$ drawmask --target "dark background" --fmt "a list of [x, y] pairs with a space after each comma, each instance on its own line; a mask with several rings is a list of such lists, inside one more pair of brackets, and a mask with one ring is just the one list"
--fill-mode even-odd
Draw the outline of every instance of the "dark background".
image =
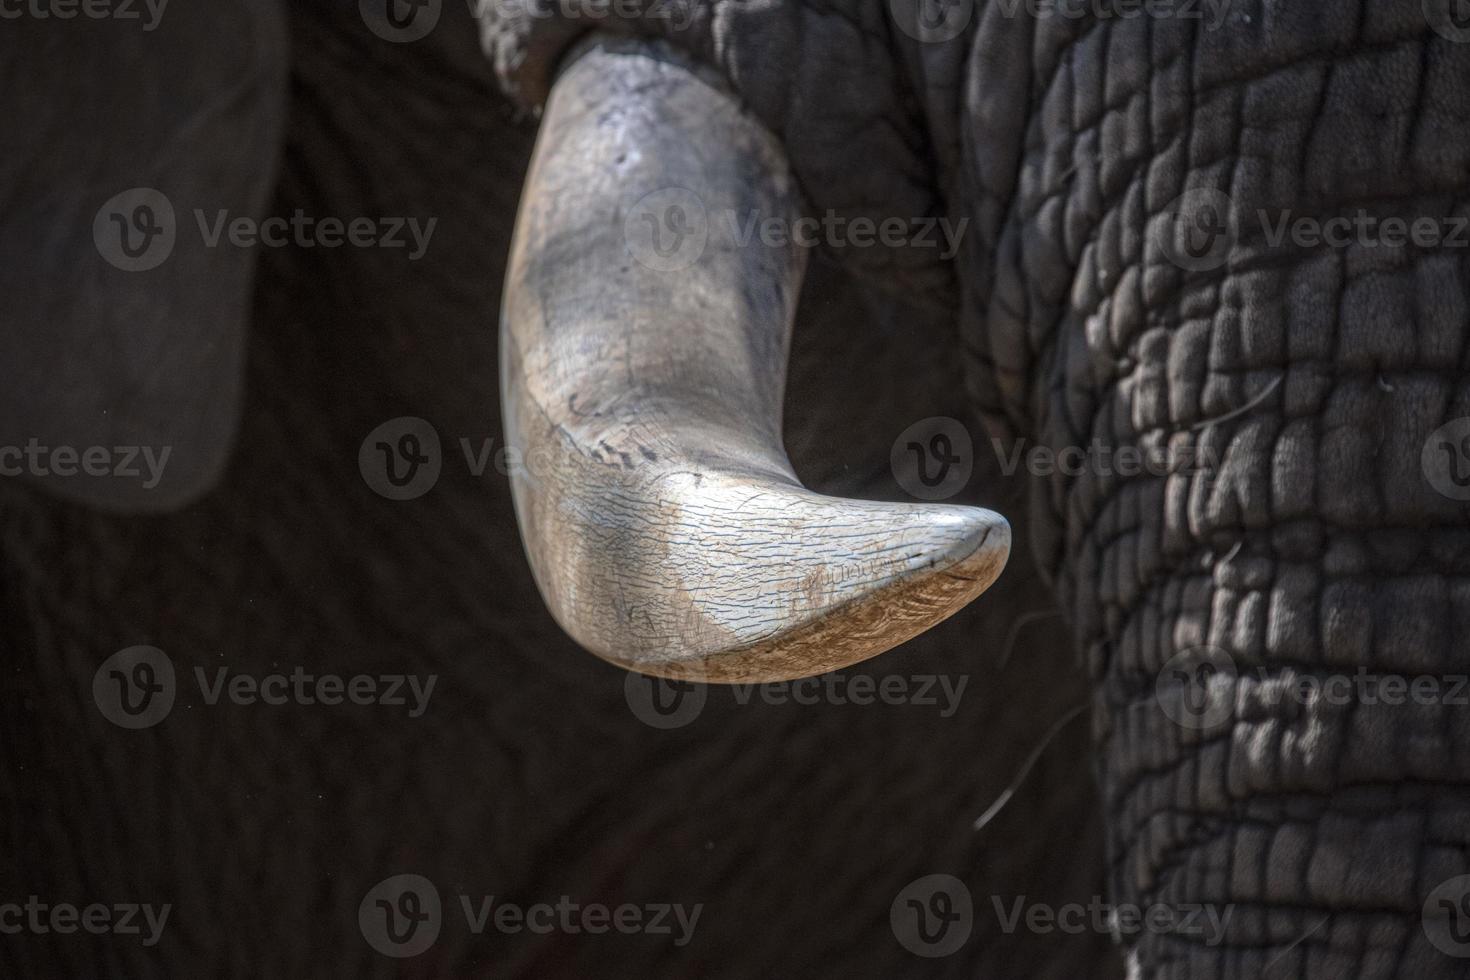
[[[364, 28], [354, 4], [291, 3], [291, 117], [273, 214], [437, 216], [428, 255], [409, 264], [400, 249], [260, 250], [242, 424], [223, 484], [200, 502], [169, 516], [110, 516], [48, 497], [45, 487], [0, 479], [0, 650], [3, 654], [0, 901], [171, 903], [174, 907], [158, 947], [120, 936], [0, 935], [0, 975], [14, 976], [1069, 977], [1117, 972], [1104, 935], [1002, 934], [992, 903], [1085, 901], [1102, 891], [1103, 863], [1084, 716], [1060, 731], [1005, 809], [980, 833], [971, 829], [1059, 716], [1085, 699], [1086, 683], [1060, 621], [1052, 611], [1027, 551], [1021, 483], [1003, 478], [981, 429], [967, 416], [953, 325], [867, 293], [822, 257], [813, 263], [800, 316], [788, 400], [788, 450], [804, 481], [823, 492], [904, 500], [887, 462], [892, 441], [909, 424], [936, 414], [965, 419], [976, 437], [976, 472], [964, 496], [1010, 517], [1018, 546], [999, 584], [954, 620], [849, 674], [969, 677], [956, 714], [921, 705], [743, 705], [719, 688], [691, 725], [659, 732], [628, 709], [622, 672], [579, 650], [557, 629], [538, 598], [517, 539], [507, 482], [493, 467], [477, 478], [464, 467], [457, 439], [500, 439], [495, 332], [501, 275], [533, 127], [498, 95], [463, 4], [448, 3], [436, 32], [415, 44], [387, 45]], [[113, 726], [92, 704], [91, 677], [106, 656], [139, 643], [166, 650], [184, 679], [198, 666], [249, 673], [438, 674], [424, 717], [382, 707], [204, 705], [185, 691], [164, 723], [136, 733]], [[692, 942], [680, 949], [659, 935], [470, 935], [457, 911], [459, 893], [522, 902], [705, 904]], [[358, 932], [357, 905], [377, 881], [407, 871], [431, 878], [446, 901], [446, 925], [431, 951], [406, 961], [376, 954]], [[444, 475], [424, 498], [396, 503], [373, 494], [358, 472], [358, 446], [373, 427], [402, 414], [430, 419], [445, 443]], [[937, 871], [959, 876], [975, 898], [974, 934], [956, 955], [929, 961], [904, 950], [889, 927], [889, 903], [909, 881]]]

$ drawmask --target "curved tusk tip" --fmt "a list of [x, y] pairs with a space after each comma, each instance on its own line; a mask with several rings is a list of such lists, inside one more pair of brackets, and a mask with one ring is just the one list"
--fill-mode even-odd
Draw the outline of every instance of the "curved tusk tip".
[[664, 570], [679, 581], [670, 594], [679, 605], [673, 641], [656, 650], [641, 642], [597, 652], [628, 669], [661, 676], [708, 682], [762, 682], [797, 679], [848, 666], [878, 655], [944, 621], [986, 590], [1004, 570], [1012, 536], [1005, 517], [986, 509], [953, 505], [884, 503], [822, 497], [798, 487], [729, 488], [712, 494], [708, 484], [683, 510], [691, 516], [685, 526], [696, 530], [689, 539], [666, 542]]
[[951, 544], [934, 555], [936, 563], [954, 562], [949, 571], [952, 575], [972, 567], [983, 574], [992, 568], [997, 554], [1000, 560], [1000, 567], [995, 567], [985, 585], [989, 585], [999, 573], [1009, 552], [1011, 536], [1008, 521], [999, 513], [978, 507], [930, 505], [919, 510], [939, 534], [950, 536]]

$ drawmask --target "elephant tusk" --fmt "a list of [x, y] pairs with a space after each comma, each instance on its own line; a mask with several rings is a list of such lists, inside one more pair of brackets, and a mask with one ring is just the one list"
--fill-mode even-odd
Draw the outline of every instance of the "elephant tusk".
[[563, 71], [548, 103], [518, 215], [502, 312], [502, 396], [508, 443], [519, 452], [511, 477], [517, 516], [534, 577], [557, 622], [584, 648], [625, 668], [665, 677], [718, 682], [762, 682], [805, 677], [862, 661], [913, 637], [956, 612], [995, 581], [1009, 556], [1010, 530], [1003, 516], [981, 508], [836, 499], [803, 489], [785, 456], [780, 433], [788, 345], [805, 260], [804, 248], [778, 236], [741, 236], [771, 218], [789, 228], [801, 211], [780, 147], [723, 89], [659, 45], [596, 39]]

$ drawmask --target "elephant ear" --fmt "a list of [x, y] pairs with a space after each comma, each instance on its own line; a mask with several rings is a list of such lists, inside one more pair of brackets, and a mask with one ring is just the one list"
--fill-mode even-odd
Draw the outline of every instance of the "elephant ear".
[[287, 68], [284, 24], [274, 0], [232, 0], [226, 3], [137, 5], [138, 19], [22, 18], [5, 26], [14, 36], [0, 67], [17, 141], [0, 161], [5, 201], [0, 233], [0, 383], [0, 473], [34, 482], [59, 496], [109, 510], [154, 511], [179, 507], [208, 490], [225, 467], [238, 419], [255, 250], [230, 244], [228, 223], [240, 217], [260, 218], [274, 182], [284, 117]]

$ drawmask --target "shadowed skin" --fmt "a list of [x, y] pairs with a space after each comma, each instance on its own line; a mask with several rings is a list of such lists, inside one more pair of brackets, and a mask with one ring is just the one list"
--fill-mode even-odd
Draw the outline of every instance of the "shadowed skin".
[[[1092, 676], [1094, 751], [1069, 727], [981, 835], [970, 829], [1083, 689], [1055, 620], [1026, 627], [1003, 676], [976, 665], [1018, 615], [1053, 602], [1016, 561], [984, 600], [885, 659], [898, 671], [974, 672], [978, 684], [955, 716], [713, 700], [688, 729], [655, 733], [627, 713], [621, 674], [574, 650], [540, 611], [511, 537], [510, 494], [452, 466], [432, 493], [408, 508], [372, 495], [353, 465], [364, 433], [402, 413], [430, 417], [446, 438], [497, 433], [491, 324], [523, 160], [458, 4], [424, 43], [387, 46], [347, 10], [291, 4], [289, 108], [284, 44], [214, 14], [163, 22], [201, 32], [103, 69], [67, 22], [5, 59], [31, 111], [25, 131], [74, 140], [55, 156], [8, 155], [0, 165], [17, 200], [68, 203], [17, 213], [10, 299], [30, 338], [110, 322], [50, 350], [112, 392], [96, 404], [156, 425], [139, 385], [164, 350], [209, 369], [213, 318], [169, 317], [221, 300], [250, 328], [238, 443], [177, 490], [196, 505], [158, 518], [101, 515], [12, 480], [0, 481], [7, 765], [0, 793], [16, 831], [5, 894], [178, 902], [159, 948], [83, 934], [5, 937], [6, 974], [465, 975], [731, 975], [1090, 975], [1116, 966], [1099, 934], [1005, 933], [987, 912], [992, 898], [1089, 902], [1101, 862], [1085, 765], [1095, 758], [1106, 804], [1111, 896], [1129, 903], [1233, 903], [1223, 946], [1165, 933], [1129, 938], [1143, 976], [1457, 976], [1462, 970], [1424, 936], [1425, 896], [1466, 869], [1465, 711], [1445, 705], [1298, 708], [1272, 691], [1303, 673], [1463, 674], [1466, 558], [1463, 506], [1426, 488], [1417, 464], [1429, 432], [1469, 412], [1464, 255], [1448, 249], [1274, 250], [1252, 232], [1214, 269], [1180, 270], [1150, 232], [1186, 187], [1224, 188], [1246, 218], [1262, 207], [1348, 215], [1360, 204], [1411, 218], [1459, 211], [1470, 152], [1464, 117], [1468, 48], [1427, 30], [1419, 3], [1235, 4], [1225, 25], [1003, 17], [999, 4], [978, 9], [956, 49], [906, 47], [905, 68], [855, 40], [894, 37], [877, 6], [782, 8], [808, 28], [718, 48], [817, 210], [860, 198], [843, 173], [877, 174], [897, 195], [879, 213], [932, 214], [939, 199], [974, 218], [956, 275], [901, 256], [847, 255], [864, 286], [895, 274], [915, 300], [950, 295], [914, 284], [964, 280], [959, 320], [977, 404], [1032, 446], [1175, 441], [1212, 447], [1214, 463], [1178, 474], [1037, 474], [1027, 489], [975, 477], [1051, 577]], [[204, 187], [276, 188], [237, 199], [249, 211], [441, 215], [441, 238], [415, 268], [390, 253], [293, 249], [260, 254], [249, 286], [185, 277], [182, 295], [127, 279], [128, 317], [88, 317], [118, 301], [90, 237], [100, 201], [148, 178], [109, 151], [178, 136]], [[801, 322], [815, 348], [785, 436], [805, 481], [827, 492], [896, 497], [880, 469], [893, 434], [923, 414], [961, 414], [951, 321], [858, 302], [852, 280], [829, 277], [809, 291]], [[168, 649], [187, 680], [195, 667], [440, 672], [436, 704], [419, 720], [291, 706], [279, 714], [182, 706], [157, 729], [123, 735], [89, 703], [92, 674], [109, 653], [142, 640]], [[365, 947], [352, 915], [374, 883], [407, 869], [473, 892], [607, 901], [710, 901], [691, 950], [596, 936], [446, 934], [411, 965], [389, 963]], [[884, 930], [887, 905], [907, 883], [940, 867], [961, 875], [977, 902], [975, 934], [951, 959], [919, 963]], [[1204, 641], [1236, 662], [1200, 695], [1229, 709], [1219, 730], [1186, 731], [1158, 710], [1155, 682], [1166, 663]], [[286, 133], [284, 147], [260, 137], [251, 103], [225, 102], [231, 137], [190, 129], [210, 60], [227, 70], [262, 61], [265, 123]], [[128, 107], [97, 102], [102, 77], [178, 111], [144, 139]], [[187, 388], [189, 411], [229, 402], [227, 390], [169, 366], [153, 373]], [[92, 275], [62, 286], [78, 318], [43, 303], [60, 267]], [[162, 323], [168, 344], [130, 344]], [[138, 357], [114, 387], [117, 352]], [[789, 34], [812, 47], [782, 56]]]
[[[1080, 720], [1060, 733], [1002, 812], [979, 834], [971, 824], [1009, 785], [1049, 726], [1086, 693], [1064, 629], [1052, 606], [1029, 561], [1014, 560], [985, 599], [881, 659], [820, 680], [906, 683], [907, 701], [869, 704], [712, 688], [700, 715], [678, 730], [653, 729], [629, 709], [624, 672], [578, 650], [545, 612], [518, 540], [509, 486], [494, 460], [505, 439], [496, 395], [499, 289], [534, 132], [499, 95], [463, 4], [445, 3], [438, 28], [417, 43], [390, 44], [366, 30], [354, 4], [302, 1], [277, 6], [290, 40], [261, 53], [280, 60], [282, 145], [262, 149], [244, 138], [177, 139], [202, 177], [269, 148], [281, 162], [248, 175], [269, 185], [258, 215], [440, 218], [424, 258], [409, 264], [402, 249], [285, 247], [223, 253], [253, 260], [239, 431], [213, 489], [193, 487], [194, 505], [150, 516], [104, 513], [58, 498], [46, 480], [0, 479], [1, 821], [14, 843], [0, 872], [0, 901], [173, 902], [161, 942], [146, 949], [132, 936], [50, 933], [0, 936], [4, 976], [546, 977], [955, 976], [1055, 978], [1119, 975], [1107, 935], [1003, 931], [989, 897], [1086, 903], [1102, 889], [1101, 825]], [[796, 320], [783, 434], [800, 481], [823, 494], [904, 500], [887, 462], [896, 435], [929, 415], [966, 419], [981, 446], [968, 490], [950, 500], [1016, 515], [1015, 534], [1028, 534], [1021, 481], [1003, 476], [967, 411], [948, 321], [883, 297], [814, 255]], [[134, 63], [104, 71], [83, 38], [114, 51], [125, 41], [113, 27], [80, 19], [3, 28], [41, 32], [6, 49], [8, 90], [42, 132], [148, 153], [126, 112], [77, 125], [78, 111], [112, 90], [195, 104], [205, 72], [168, 47], [144, 47]], [[76, 306], [111, 302], [90, 224], [107, 196], [151, 178], [101, 169], [79, 181], [38, 149], [49, 170], [15, 172], [24, 154], [0, 154], [6, 184], [21, 201], [74, 202], [78, 220], [7, 210], [15, 310], [47, 327], [26, 289], [63, 267], [98, 274]], [[682, 948], [659, 936], [470, 932], [459, 913], [458, 892], [519, 902], [704, 902], [694, 939]], [[317, 674], [435, 674], [440, 678], [425, 714], [361, 706], [205, 704], [194, 671], [259, 677], [299, 667]], [[437, 883], [448, 918], [434, 947], [410, 960], [390, 960], [366, 945], [356, 918], [362, 898], [385, 877], [412, 871]], [[939, 870], [957, 875], [973, 893], [977, 913], [969, 942], [945, 960], [923, 961], [900, 945], [886, 923], [891, 902], [909, 882]], [[152, 642], [173, 659], [181, 693], [167, 719], [146, 731], [121, 731], [91, 703], [94, 673], [117, 649]], [[445, 461], [437, 485], [417, 501], [386, 501], [366, 485], [357, 460], [366, 435], [403, 414], [428, 418], [439, 432]], [[171, 29], [203, 32], [172, 39], [195, 58], [229, 63], [254, 36], [216, 6], [175, 22], [173, 3], [147, 45]], [[228, 198], [180, 193], [168, 184], [184, 229], [197, 236], [188, 207], [228, 208]], [[926, 674], [969, 682], [951, 714], [938, 684], [915, 704]], [[90, 342], [100, 374], [138, 328], [123, 321], [121, 339]], [[490, 452], [478, 476], [458, 440]], [[170, 301], [138, 273], [129, 289]], [[35, 248], [66, 234], [64, 259]], [[57, 98], [69, 78], [87, 94]]]

